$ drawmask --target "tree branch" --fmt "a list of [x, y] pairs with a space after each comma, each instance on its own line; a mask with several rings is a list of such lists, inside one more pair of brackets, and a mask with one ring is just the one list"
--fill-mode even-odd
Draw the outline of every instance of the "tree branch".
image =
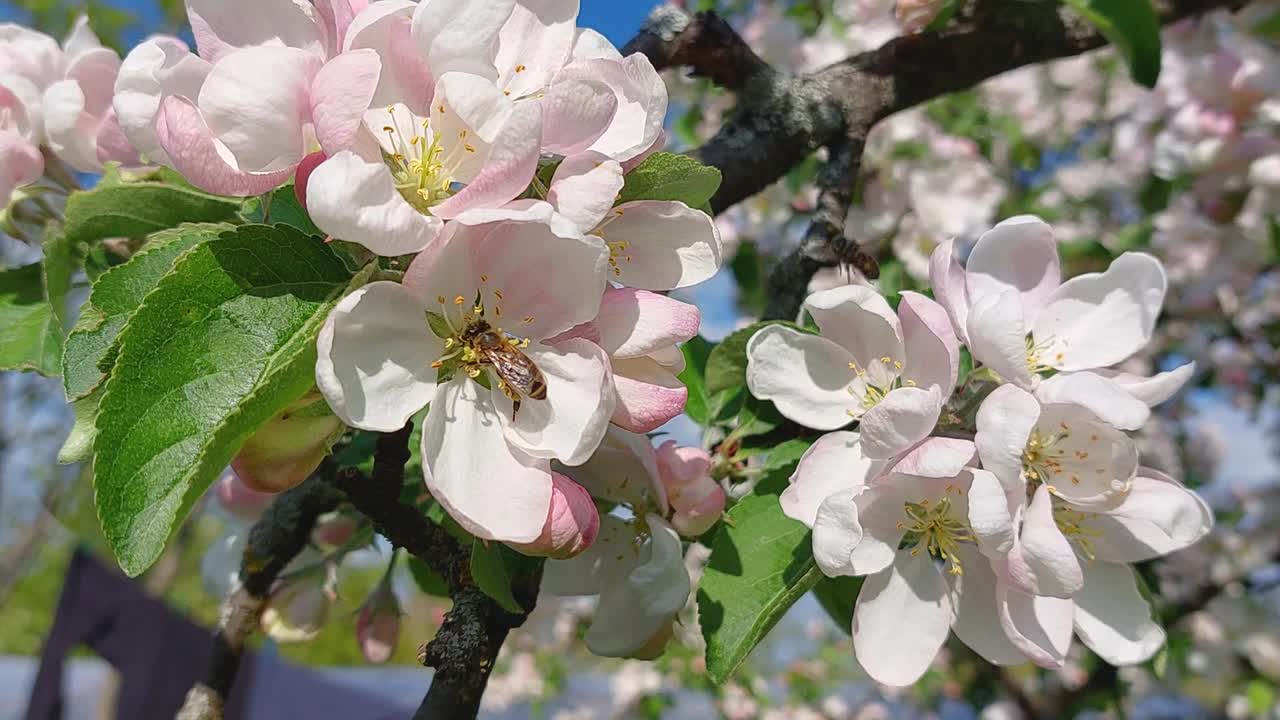
[[[694, 154], [703, 162], [721, 169], [724, 180], [710, 205], [718, 213], [765, 189], [822, 146], [830, 149], [837, 160], [840, 146], [861, 148], [874, 124], [890, 115], [942, 95], [966, 89], [1008, 70], [1078, 54], [1103, 46], [1106, 40], [1095, 28], [1062, 4], [999, 0], [965, 0], [955, 19], [942, 31], [899, 37], [874, 51], [863, 53], [809, 74], [794, 76], [769, 68], [714, 12], [692, 15], [670, 3], [657, 8], [625, 52], [643, 52], [658, 70], [685, 65], [737, 92], [737, 107], [727, 123]], [[842, 262], [838, 237], [827, 228], [811, 229], [802, 252], [780, 262], [770, 288], [788, 295], [769, 308], [771, 317], [795, 317], [809, 279], [817, 269]], [[1220, 8], [1239, 8], [1243, 0], [1155, 0], [1162, 25]], [[828, 247], [812, 241], [826, 236]]]
[[341, 501], [341, 496], [329, 483], [325, 476], [334, 473], [333, 460], [326, 460], [314, 474], [300, 485], [278, 496], [251, 529], [240, 570], [240, 584], [224, 602], [213, 640], [213, 648], [204, 679], [190, 690], [176, 720], [221, 720], [225, 702], [229, 695], [238, 671], [244, 643], [256, 627], [272, 586], [280, 572], [305, 548], [319, 516], [334, 509]]
[[513, 592], [524, 611], [510, 614], [476, 586], [470, 575], [471, 548], [458, 541], [447, 530], [429, 520], [418, 509], [399, 501], [404, 479], [404, 467], [409, 457], [408, 442], [412, 424], [395, 433], [380, 436], [375, 451], [372, 478], [365, 478], [356, 470], [343, 470], [333, 480], [356, 508], [372, 520], [379, 534], [423, 560], [448, 583], [453, 604], [435, 638], [420, 649], [419, 657], [423, 664], [436, 669], [429, 691], [413, 718], [426, 719], [474, 718], [496, 658], [510, 630], [521, 625], [534, 607], [542, 566], [533, 575], [517, 577]]

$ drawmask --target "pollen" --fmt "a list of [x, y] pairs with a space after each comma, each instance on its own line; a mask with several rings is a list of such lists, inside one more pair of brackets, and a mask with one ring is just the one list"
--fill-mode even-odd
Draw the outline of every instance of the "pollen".
[[960, 543], [976, 543], [976, 539], [961, 512], [953, 509], [951, 497], [944, 497], [933, 504], [926, 498], [914, 503], [910, 502], [904, 503], [903, 510], [906, 517], [897, 523], [897, 527], [906, 531], [903, 540], [903, 547], [912, 547], [911, 555], [919, 558], [922, 550], [931, 556], [947, 564], [949, 574], [962, 575], [963, 571], [958, 553]]
[[454, 304], [460, 306], [465, 303], [465, 298], [461, 295], [459, 295], [454, 298]]
[[515, 71], [516, 73], [520, 73], [524, 72], [527, 68], [524, 64], [519, 64], [515, 66]]

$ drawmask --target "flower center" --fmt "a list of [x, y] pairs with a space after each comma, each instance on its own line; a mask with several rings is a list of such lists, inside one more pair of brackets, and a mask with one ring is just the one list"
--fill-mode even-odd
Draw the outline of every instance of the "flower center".
[[[491, 322], [483, 298], [483, 291], [477, 291], [475, 299], [468, 309], [466, 299], [460, 294], [450, 301], [443, 296], [437, 297], [441, 313], [428, 312], [428, 323], [433, 333], [445, 340], [444, 352], [431, 366], [438, 371], [442, 382], [461, 371], [484, 387], [489, 387], [488, 369], [496, 377], [497, 387], [515, 402], [516, 411], [522, 398], [545, 399], [547, 387], [545, 379], [534, 363], [522, 351], [529, 346], [531, 340], [510, 334]], [[495, 299], [493, 310], [494, 323], [502, 316], [502, 291], [495, 288], [490, 291]], [[527, 316], [519, 322], [527, 326], [535, 321], [534, 316]], [[482, 282], [487, 282], [487, 277], [482, 275]]]
[[592, 232], [604, 242], [609, 251], [610, 255], [608, 262], [612, 271], [615, 276], [622, 276], [620, 261], [628, 263], [632, 262], [632, 257], [628, 250], [630, 244], [626, 241], [612, 241], [605, 239], [604, 230], [613, 220], [624, 215], [624, 210], [615, 208], [610, 215], [597, 226]]
[[[454, 179], [455, 171], [466, 155], [475, 153], [477, 148], [469, 142], [469, 134], [466, 129], [458, 130], [456, 143], [433, 129], [430, 118], [424, 118], [418, 123], [407, 110], [388, 107], [388, 123], [380, 129], [388, 139], [382, 151], [384, 161], [391, 172], [396, 189], [409, 204], [424, 214], [429, 214], [432, 207], [455, 194], [457, 188]], [[444, 106], [438, 104], [435, 110], [443, 115]]]
[[850, 417], [857, 418], [880, 403], [892, 391], [902, 387], [917, 387], [916, 381], [902, 377], [903, 363], [888, 356], [872, 361], [869, 368], [860, 366], [856, 361], [848, 362], [848, 368], [855, 371], [855, 379], [847, 388], [848, 392], [858, 400], [858, 407], [847, 411]]
[[1071, 508], [1059, 502], [1055, 501], [1053, 509], [1053, 516], [1058, 527], [1065, 537], [1079, 548], [1082, 554], [1090, 561], [1094, 560], [1096, 556], [1093, 540], [1103, 536], [1103, 530], [1085, 525], [1092, 515]]
[[[896, 527], [906, 531], [900, 547], [911, 548], [912, 557], [918, 557], [922, 550], [931, 556], [947, 564], [949, 573], [960, 576], [963, 572], [958, 552], [960, 542], [976, 543], [976, 539], [966, 521], [954, 514], [951, 497], [945, 496], [936, 502], [924, 499], [914, 503], [910, 502], [904, 503], [906, 519], [898, 522]], [[962, 490], [954, 485], [947, 485], [947, 493], [962, 494]]]
[[1045, 434], [1039, 428], [1033, 429], [1022, 454], [1023, 473], [1029, 482], [1048, 483], [1052, 476], [1061, 475], [1063, 471], [1062, 458], [1065, 454], [1065, 449], [1058, 447], [1060, 443], [1070, 437], [1068, 426], [1063, 422], [1060, 432], [1053, 434]]
[[[1041, 374], [1057, 370], [1055, 365], [1048, 364], [1042, 361], [1042, 357], [1050, 352], [1054, 344], [1052, 336], [1039, 342], [1029, 333], [1025, 340], [1026, 353], [1025, 359], [1028, 370], [1033, 374]], [[1053, 354], [1053, 362], [1060, 365], [1064, 359], [1064, 352], [1058, 351]]]

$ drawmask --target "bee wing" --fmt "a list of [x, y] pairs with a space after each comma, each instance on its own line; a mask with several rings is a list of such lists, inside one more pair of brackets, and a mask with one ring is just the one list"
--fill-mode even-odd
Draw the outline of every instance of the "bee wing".
[[514, 348], [507, 347], [502, 349], [486, 348], [482, 351], [487, 361], [491, 363], [499, 376], [513, 389], [523, 395], [539, 398], [539, 387], [545, 393], [545, 383], [540, 372], [530, 359]]

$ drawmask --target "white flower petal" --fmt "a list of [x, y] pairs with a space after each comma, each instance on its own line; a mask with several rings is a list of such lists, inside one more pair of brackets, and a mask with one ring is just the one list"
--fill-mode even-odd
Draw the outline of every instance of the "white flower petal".
[[896, 458], [887, 466], [886, 473], [896, 473], [931, 478], [951, 478], [959, 474], [976, 460], [976, 447], [973, 442], [956, 438], [928, 437]]
[[936, 385], [927, 389], [911, 387], [902, 387], [891, 391], [878, 403], [862, 416], [859, 428], [866, 454], [875, 459], [888, 459], [926, 438], [935, 427], [942, 408], [943, 398], [940, 390]]
[[969, 345], [968, 328], [969, 298], [966, 285], [965, 272], [955, 254], [955, 240], [948, 240], [937, 246], [930, 257], [929, 270], [930, 283], [935, 297], [946, 311], [956, 335], [963, 344]]
[[425, 215], [409, 205], [396, 189], [390, 171], [381, 162], [369, 162], [352, 152], [343, 151], [327, 159], [312, 172], [307, 185], [307, 209], [317, 226], [334, 237], [360, 244], [379, 255], [397, 256], [424, 250], [439, 234], [444, 223], [437, 218]]
[[887, 685], [902, 687], [916, 682], [930, 666], [948, 635], [954, 616], [946, 584], [930, 558], [912, 557], [909, 550], [898, 551], [891, 567], [866, 579], [856, 603], [853, 624], [853, 642], [858, 661], [872, 678]]
[[851, 576], [859, 574], [852, 561], [853, 552], [863, 538], [863, 531], [859, 522], [856, 499], [859, 489], [843, 489], [830, 494], [821, 502], [812, 525], [812, 550], [815, 561], [821, 571], [828, 577]]
[[582, 464], [591, 456], [603, 437], [615, 405], [608, 355], [598, 346], [584, 339], [569, 339], [554, 345], [534, 344], [522, 351], [538, 368], [547, 386], [545, 399], [523, 398], [518, 412], [514, 411], [514, 402], [495, 386], [493, 393], [494, 404], [506, 420], [505, 427], [509, 442], [532, 456], [557, 459], [570, 466]]
[[902, 371], [902, 378], [915, 382], [920, 387], [939, 386], [946, 395], [950, 394], [957, 382], [959, 358], [959, 345], [945, 310], [936, 302], [922, 295], [912, 292], [902, 292], [898, 312], [901, 320], [905, 354], [905, 366]]
[[1069, 599], [1083, 585], [1083, 577], [1080, 563], [1070, 542], [1058, 527], [1053, 514], [1052, 498], [1046, 486], [1040, 486], [1034, 495], [1024, 517], [1020, 536], [1009, 554], [1008, 563], [1010, 579], [1019, 588], [1033, 594]]
[[718, 230], [709, 216], [680, 202], [642, 200], [626, 203], [613, 209], [611, 217], [596, 232], [613, 250], [613, 280], [627, 286], [648, 290], [663, 291], [686, 287], [702, 282], [716, 273], [722, 264], [722, 245]]
[[1149, 377], [1144, 377], [1104, 368], [1093, 371], [1097, 374], [1114, 382], [1131, 395], [1151, 407], [1161, 404], [1177, 394], [1193, 376], [1196, 366], [1193, 361], [1172, 370]]
[[1099, 561], [1094, 561], [1085, 565], [1084, 586], [1075, 597], [1074, 627], [1081, 640], [1104, 660], [1113, 665], [1133, 665], [1150, 659], [1165, 642], [1165, 632], [1152, 617], [1152, 609], [1138, 589], [1133, 570], [1126, 565]]
[[361, 288], [344, 298], [329, 315], [317, 339], [317, 385], [336, 414], [348, 425], [371, 431], [390, 432], [399, 430], [411, 416], [426, 406], [435, 393], [436, 371], [430, 366], [443, 352], [443, 342], [432, 334], [427, 326], [421, 301], [400, 285], [392, 282], [375, 282]]
[[840, 490], [860, 490], [865, 487], [872, 476], [875, 463], [862, 454], [858, 433], [841, 431], [827, 434], [818, 439], [802, 456], [788, 487], [779, 497], [783, 512], [788, 516], [813, 528], [820, 505], [827, 497]]
[[1001, 625], [1010, 641], [1034, 663], [1047, 668], [1060, 668], [1064, 665], [1072, 634], [1073, 600], [1029, 595], [1012, 587], [1003, 579], [997, 579], [996, 598]]
[[1098, 559], [1114, 562], [1139, 562], [1171, 553], [1195, 543], [1212, 530], [1214, 519], [1212, 511], [1200, 496], [1164, 474], [1149, 468], [1140, 468], [1122, 502], [1113, 509], [1090, 517], [1087, 524], [1101, 533], [1099, 537], [1091, 538]]
[[1090, 372], [1060, 373], [1044, 380], [1037, 386], [1035, 393], [1038, 400], [1044, 404], [1066, 403], [1078, 405], [1089, 410], [1101, 420], [1121, 430], [1135, 430], [1143, 426], [1150, 416], [1149, 407], [1143, 402], [1127, 392], [1120, 384]]
[[497, 79], [497, 70], [494, 64], [500, 31], [513, 12], [516, 0], [497, 0], [481, 3], [466, 3], [453, 0], [426, 0], [419, 4], [412, 21], [412, 36], [436, 78], [448, 72], [466, 72], [492, 81]]
[[1022, 493], [1025, 485], [1022, 475], [1022, 455], [1031, 433], [1040, 417], [1040, 405], [1031, 394], [1013, 385], [1000, 385], [983, 402], [976, 416], [977, 430], [974, 441], [984, 468], [992, 472], [999, 478], [1007, 493]]
[[1043, 309], [1034, 319], [1032, 333], [1037, 342], [1050, 344], [1043, 357], [1060, 370], [1071, 371], [1110, 366], [1125, 360], [1149, 342], [1165, 296], [1167, 281], [1163, 267], [1153, 256], [1129, 252], [1114, 260], [1106, 272], [1080, 275], [1063, 284], [1049, 296]]
[[1061, 275], [1057, 244], [1051, 227], [1035, 216], [1024, 215], [1007, 219], [982, 235], [974, 247], [966, 263], [968, 295], [974, 306], [988, 296], [1014, 291], [1019, 295], [1027, 317], [1034, 317], [1050, 293], [1060, 285]]
[[593, 622], [584, 639], [587, 646], [595, 654], [610, 657], [623, 657], [633, 654], [646, 644], [650, 638], [686, 604], [691, 586], [682, 553], [682, 545], [678, 534], [666, 521], [651, 513], [645, 518], [650, 528], [650, 539], [642, 548], [630, 550], [639, 553], [637, 562], [621, 584], [607, 587], [602, 591]]
[[550, 509], [553, 481], [549, 461], [535, 459], [508, 444], [500, 418], [485, 389], [464, 376], [438, 386], [422, 432], [423, 469], [427, 487], [431, 494], [464, 529], [483, 539], [520, 543], [530, 543], [540, 536]]
[[956, 610], [956, 617], [952, 630], [959, 639], [989, 662], [996, 665], [1015, 665], [1024, 663], [1027, 659], [1009, 639], [1002, 627], [997, 609], [996, 592], [997, 579], [987, 559], [969, 545], [960, 545], [958, 552], [963, 570], [961, 575], [951, 576], [951, 601]]
[[823, 336], [845, 348], [862, 368], [866, 369], [885, 357], [901, 363], [905, 358], [902, 329], [897, 315], [892, 310], [882, 294], [869, 287], [854, 285], [845, 285], [809, 295], [803, 306], [813, 318]]
[[857, 406], [857, 400], [846, 390], [854, 376], [848, 351], [830, 340], [782, 326], [772, 325], [759, 330], [748, 342], [747, 384], [752, 394], [759, 399], [773, 401], [781, 414], [798, 423], [818, 430], [835, 430], [851, 422], [849, 411]]
[[1029, 390], [1033, 385], [1033, 376], [1028, 366], [1027, 355], [1025, 319], [1018, 295], [1013, 291], [985, 296], [972, 307], [968, 317], [969, 347], [975, 361], [988, 366], [1007, 381]]
[[550, 184], [547, 200], [583, 233], [591, 232], [607, 215], [624, 183], [622, 169], [618, 163], [595, 153], [584, 153], [566, 158], [557, 168]]
[[998, 478], [991, 472], [976, 468], [970, 470], [972, 478], [968, 496], [969, 522], [981, 550], [985, 555], [992, 556], [1007, 553], [1014, 543], [1015, 537], [1015, 530], [1009, 506], [1009, 498]]

